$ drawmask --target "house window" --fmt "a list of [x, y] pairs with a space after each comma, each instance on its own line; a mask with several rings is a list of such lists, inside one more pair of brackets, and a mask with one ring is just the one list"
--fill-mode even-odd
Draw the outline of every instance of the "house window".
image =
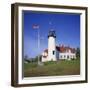
[[62, 56], [59, 57], [62, 58]]
[[67, 59], [69, 59], [69, 55], [68, 54]]
[[53, 51], [53, 56], [55, 53], [55, 51]]
[[66, 57], [64, 54], [64, 59]]

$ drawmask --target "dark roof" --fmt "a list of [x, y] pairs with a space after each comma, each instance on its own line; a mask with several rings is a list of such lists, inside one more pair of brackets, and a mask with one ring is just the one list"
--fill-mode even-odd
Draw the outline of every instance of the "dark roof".
[[44, 52], [48, 53], [48, 49], [45, 49]]
[[76, 51], [75, 48], [72, 48], [68, 46], [62, 46], [64, 45], [60, 46], [56, 46], [56, 49], [60, 52], [65, 53], [63, 52], [68, 52], [69, 50], [73, 53], [77, 52]]
[[[75, 48], [72, 48], [68, 46], [62, 46], [64, 45], [60, 46], [56, 46], [56, 50], [62, 53], [68, 52], [69, 50], [73, 53], [77, 52], [76, 51]], [[48, 49], [45, 49], [44, 52], [48, 53]]]

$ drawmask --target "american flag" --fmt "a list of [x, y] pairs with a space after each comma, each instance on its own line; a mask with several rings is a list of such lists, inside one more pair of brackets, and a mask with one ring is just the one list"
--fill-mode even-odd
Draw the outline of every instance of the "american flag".
[[35, 29], [39, 29], [39, 25], [35, 24], [33, 24], [32, 28]]

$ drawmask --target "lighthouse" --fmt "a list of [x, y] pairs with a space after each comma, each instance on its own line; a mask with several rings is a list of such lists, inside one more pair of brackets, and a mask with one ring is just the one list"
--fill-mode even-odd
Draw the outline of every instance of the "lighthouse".
[[55, 42], [56, 44], [56, 34], [54, 30], [52, 29], [51, 29], [48, 34], [48, 48], [47, 48], [42, 52], [42, 56], [41, 59], [42, 57], [41, 61], [43, 62], [52, 61], [63, 60], [67, 60], [76, 59], [76, 49], [74, 48], [70, 48], [72, 47], [62, 45], [58, 46], [56, 46]]
[[56, 61], [56, 47], [55, 43], [56, 35], [54, 30], [50, 30], [48, 36], [48, 61]]

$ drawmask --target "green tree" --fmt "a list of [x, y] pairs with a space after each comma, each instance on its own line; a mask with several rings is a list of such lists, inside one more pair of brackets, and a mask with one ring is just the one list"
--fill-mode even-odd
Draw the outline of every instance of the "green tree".
[[[38, 56], [36, 56], [34, 60], [36, 62], [38, 62]], [[41, 61], [41, 55], [39, 55], [39, 61]]]
[[27, 55], [25, 55], [24, 60], [29, 63], [30, 63], [30, 60], [29, 60]]
[[80, 48], [77, 48], [76, 51], [76, 57], [79, 58], [80, 58]]

